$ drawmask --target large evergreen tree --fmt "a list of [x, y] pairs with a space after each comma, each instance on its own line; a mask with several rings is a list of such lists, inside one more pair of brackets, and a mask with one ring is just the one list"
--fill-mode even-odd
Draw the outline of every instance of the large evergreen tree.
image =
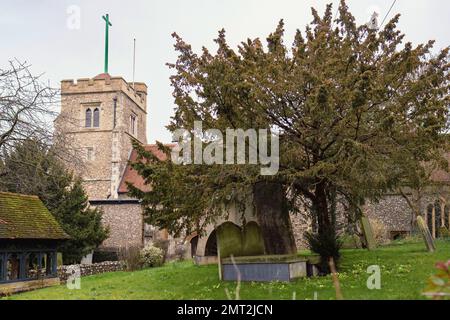
[[[214, 128], [225, 132], [226, 128], [267, 128], [280, 136], [280, 171], [274, 176], [260, 176], [259, 167], [252, 165], [176, 165], [158, 160], [137, 145], [141, 158], [133, 167], [153, 186], [148, 193], [132, 187], [132, 194], [143, 200], [149, 222], [176, 231], [201, 227], [223, 213], [223, 204], [233, 199], [241, 199], [248, 190], [261, 191], [263, 196], [254, 197], [256, 207], [281, 200], [286, 204], [269, 210], [265, 225], [289, 229], [289, 224], [281, 223], [302, 199], [306, 203], [318, 227], [318, 238], [313, 240], [327, 239], [329, 249], [321, 253], [324, 259], [338, 256], [334, 211], [337, 199], [358, 216], [365, 201], [379, 199], [384, 194], [401, 186], [409, 170], [416, 170], [423, 162], [438, 162], [444, 148], [448, 148], [449, 98], [448, 47], [431, 57], [432, 41], [414, 47], [397, 28], [398, 14], [379, 31], [364, 25], [358, 26], [343, 0], [339, 8], [339, 14], [333, 22], [332, 6], [328, 4], [323, 18], [312, 8], [313, 19], [304, 32], [297, 31], [293, 45], [289, 48], [284, 42], [283, 20], [268, 38], [266, 47], [259, 39], [243, 41], [236, 52], [228, 46], [223, 29], [217, 39], [218, 51], [213, 54], [205, 48], [198, 54], [175, 33], [175, 49], [179, 54], [177, 62], [169, 66], [176, 71], [171, 78], [176, 105], [175, 114], [168, 128], [172, 131], [182, 127], [194, 133], [194, 121], [202, 121], [204, 130]], [[291, 243], [291, 232], [282, 230], [277, 243]], [[287, 253], [294, 249], [287, 244], [283, 249]]]
[[17, 193], [37, 195], [55, 217], [65, 231], [71, 238], [62, 245], [60, 249], [63, 254], [64, 264], [79, 263], [82, 257], [102, 243], [108, 237], [108, 230], [103, 227], [101, 223], [102, 212], [94, 208], [89, 208], [88, 198], [82, 187], [81, 181], [73, 176], [47, 146], [34, 140], [27, 140], [14, 146], [4, 157], [4, 161], [0, 167], [0, 190]]

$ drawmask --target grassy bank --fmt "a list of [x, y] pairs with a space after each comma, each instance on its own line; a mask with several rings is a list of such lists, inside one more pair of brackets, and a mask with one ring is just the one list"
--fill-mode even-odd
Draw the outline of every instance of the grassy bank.
[[[7, 298], [9, 299], [227, 299], [226, 288], [233, 296], [236, 284], [232, 282], [219, 282], [217, 266], [196, 266], [188, 261], [168, 264], [162, 267], [134, 272], [116, 272], [86, 277], [82, 278], [80, 290], [69, 290], [65, 285], [19, 294]], [[426, 285], [427, 278], [434, 273], [434, 266], [436, 262], [450, 259], [450, 241], [437, 241], [438, 251], [431, 254], [426, 252], [423, 243], [397, 243], [371, 251], [363, 250], [342, 250], [341, 267], [339, 277], [343, 293], [345, 299], [424, 299], [421, 293]], [[300, 299], [335, 299], [335, 294], [330, 275], [325, 277], [305, 278], [289, 283], [274, 282], [270, 283], [243, 283], [240, 292], [241, 299], [291, 299]], [[371, 265], [379, 265], [381, 269], [381, 290], [369, 290], [366, 285], [369, 275], [366, 268]]]

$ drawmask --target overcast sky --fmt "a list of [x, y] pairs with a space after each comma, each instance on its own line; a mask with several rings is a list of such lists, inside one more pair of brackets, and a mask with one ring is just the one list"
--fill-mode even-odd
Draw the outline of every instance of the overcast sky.
[[[92, 77], [102, 72], [104, 51], [104, 22], [101, 17], [108, 12], [113, 25], [110, 31], [110, 56], [109, 72], [114, 76], [122, 76], [128, 81], [132, 82], [133, 37], [137, 38], [136, 71], [136, 81], [144, 81], [149, 86], [147, 132], [149, 143], [156, 141], [171, 142], [171, 137], [165, 127], [168, 123], [174, 107], [169, 80], [170, 72], [165, 64], [176, 60], [171, 33], [175, 31], [197, 50], [204, 46], [215, 50], [214, 39], [219, 29], [225, 28], [230, 45], [236, 46], [242, 40], [259, 37], [263, 39], [274, 29], [281, 18], [285, 20], [287, 41], [291, 42], [296, 28], [304, 30], [304, 26], [312, 20], [310, 7], [314, 5], [322, 14], [326, 3], [336, 3], [340, 1], [271, 0], [167, 0], [163, 1], [141, 0], [0, 0], [0, 66], [5, 66], [10, 59], [17, 58], [32, 64], [34, 73], [46, 72], [44, 76], [54, 86], [59, 86], [59, 80]], [[406, 39], [416, 44], [436, 39], [436, 50], [449, 46], [450, 14], [450, 0], [397, 0], [389, 17], [397, 13], [402, 14], [399, 26], [406, 35]], [[366, 23], [374, 10], [379, 12], [381, 22], [394, 0], [355, 0], [347, 2], [358, 23]], [[69, 9], [73, 5], [80, 9], [80, 29], [71, 23]]]

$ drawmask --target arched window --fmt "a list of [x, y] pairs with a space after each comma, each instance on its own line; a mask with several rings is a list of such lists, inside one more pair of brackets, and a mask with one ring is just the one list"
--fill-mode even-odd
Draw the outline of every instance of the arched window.
[[88, 108], [87, 110], [86, 108], [85, 123], [85, 127], [89, 128], [90, 126], [91, 128], [92, 118], [92, 112], [90, 108]]
[[135, 136], [137, 133], [137, 119], [136, 115], [132, 114], [130, 116], [130, 133]]
[[194, 257], [196, 255], [198, 242], [199, 238], [198, 234], [197, 236], [193, 237], [190, 242], [191, 248], [191, 256]]
[[93, 123], [93, 127], [99, 127], [99, 123], [100, 119], [99, 120], [100, 114], [100, 112], [98, 108], [95, 108], [94, 111]]

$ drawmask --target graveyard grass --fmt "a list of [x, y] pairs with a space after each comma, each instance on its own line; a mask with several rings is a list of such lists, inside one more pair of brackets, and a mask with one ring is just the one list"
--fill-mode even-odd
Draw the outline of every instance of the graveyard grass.
[[[121, 272], [109, 273], [81, 278], [81, 290], [70, 290], [63, 285], [10, 296], [8, 299], [227, 299], [226, 288], [234, 298], [236, 284], [232, 282], [219, 282], [217, 265], [203, 266], [195, 266], [189, 261], [169, 263], [162, 267], [133, 272]], [[434, 265], [437, 261], [442, 261], [450, 259], [450, 240], [437, 241], [437, 250], [434, 254], [426, 252], [423, 242], [416, 241], [397, 241], [390, 245], [378, 248], [372, 251], [357, 249], [342, 250], [341, 267], [339, 277], [344, 299], [427, 299], [421, 293], [426, 286], [428, 277], [435, 272]], [[315, 291], [318, 300], [335, 299], [335, 294], [330, 275], [324, 277], [305, 278], [289, 283], [276, 282], [268, 283], [257, 283], [253, 282], [243, 283], [240, 292], [240, 299], [290, 299], [309, 300], [314, 299]], [[379, 265], [381, 269], [381, 290], [369, 290], [366, 285], [369, 275], [366, 269], [371, 265]]]

